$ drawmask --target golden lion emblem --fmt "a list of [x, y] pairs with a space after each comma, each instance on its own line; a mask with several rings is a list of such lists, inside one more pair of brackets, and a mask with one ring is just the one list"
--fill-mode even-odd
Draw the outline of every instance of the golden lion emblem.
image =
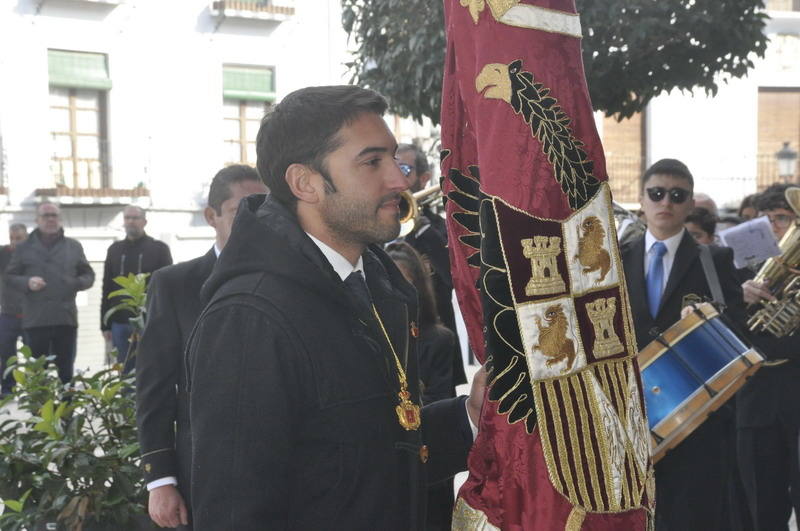
[[[575, 257], [584, 266], [582, 272], [585, 274], [600, 270], [600, 276], [597, 282], [602, 282], [610, 270], [611, 266], [611, 261], [609, 253], [604, 249], [603, 244], [605, 239], [606, 233], [600, 220], [597, 216], [588, 216], [581, 224], [578, 228], [578, 252]], [[584, 233], [581, 236], [581, 227]]]
[[545, 362], [548, 367], [566, 360], [567, 364], [562, 373], [568, 372], [572, 367], [576, 354], [573, 340], [567, 338], [568, 320], [560, 303], [547, 307], [544, 313], [545, 327], [539, 315], [534, 316], [539, 332], [539, 344], [533, 347], [539, 350], [549, 359]]

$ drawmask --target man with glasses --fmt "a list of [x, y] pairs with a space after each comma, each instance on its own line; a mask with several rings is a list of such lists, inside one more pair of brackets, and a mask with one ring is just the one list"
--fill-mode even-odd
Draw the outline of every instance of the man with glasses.
[[[713, 298], [700, 259], [700, 248], [684, 227], [685, 220], [694, 207], [692, 175], [686, 165], [676, 159], [663, 159], [652, 165], [641, 178], [641, 205], [647, 225], [646, 233], [622, 248], [622, 256], [633, 316], [637, 343], [640, 349], [679, 320], [693, 303]], [[711, 416], [693, 433], [655, 465], [656, 479], [656, 529], [660, 531], [671, 530], [730, 530], [730, 510], [728, 502], [728, 474], [732, 467], [733, 451], [731, 413], [721, 410]], [[729, 316], [740, 323], [744, 317], [742, 293], [736, 278], [731, 249], [709, 246]]]
[[94, 283], [95, 273], [86, 259], [81, 245], [77, 240], [65, 237], [62, 226], [59, 205], [44, 202], [37, 207], [37, 227], [26, 240], [17, 246], [6, 272], [8, 283], [25, 292], [22, 308], [22, 326], [26, 341], [34, 356], [54, 354], [59, 377], [64, 384], [71, 380], [75, 358], [78, 320], [75, 298], [78, 291], [89, 289]]
[[[776, 338], [766, 333], [753, 333], [752, 340], [768, 358], [761, 369], [744, 385], [737, 397], [737, 446], [739, 467], [748, 504], [757, 529], [786, 529], [793, 509], [800, 515], [800, 472], [798, 462], [798, 431], [800, 421], [800, 334]], [[785, 198], [785, 190], [793, 185], [777, 184], [768, 188], [754, 200], [760, 214], [768, 217], [775, 236], [780, 240], [794, 223], [796, 215]], [[765, 299], [775, 300], [767, 285], [753, 280], [748, 280], [742, 284], [746, 303], [757, 303]], [[753, 270], [742, 270], [752, 276]]]

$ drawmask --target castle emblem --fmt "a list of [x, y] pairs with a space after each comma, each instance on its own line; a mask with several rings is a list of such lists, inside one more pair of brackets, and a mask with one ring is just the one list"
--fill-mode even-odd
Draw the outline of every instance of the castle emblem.
[[594, 354], [597, 359], [605, 358], [611, 356], [624, 352], [624, 347], [614, 329], [613, 323], [616, 312], [616, 300], [613, 296], [608, 298], [600, 298], [585, 305], [588, 314], [594, 328], [595, 338], [593, 349]]
[[523, 248], [523, 255], [531, 261], [532, 276], [525, 288], [525, 292], [528, 296], [553, 294], [565, 291], [566, 286], [558, 271], [556, 258], [561, 252], [561, 238], [556, 236], [535, 236], [534, 238], [521, 240], [521, 244]]

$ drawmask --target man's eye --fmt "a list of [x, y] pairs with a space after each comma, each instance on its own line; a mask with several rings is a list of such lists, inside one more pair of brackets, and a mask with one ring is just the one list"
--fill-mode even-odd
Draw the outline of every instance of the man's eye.
[[371, 166], [377, 166], [380, 164], [381, 160], [380, 158], [375, 158], [367, 161], [366, 163]]

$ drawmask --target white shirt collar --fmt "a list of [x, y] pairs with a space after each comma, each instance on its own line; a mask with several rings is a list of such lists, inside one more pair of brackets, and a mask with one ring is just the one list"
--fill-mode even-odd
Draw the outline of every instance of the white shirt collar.
[[[667, 255], [674, 256], [677, 251], [686, 229], [684, 227], [680, 232], [664, 240], [661, 240], [665, 245], [667, 249]], [[659, 240], [647, 229], [645, 236], [645, 254], [649, 253], [654, 243]]]
[[363, 271], [363, 259], [360, 255], [357, 262], [354, 267], [345, 257], [332, 248], [309, 233], [306, 233], [309, 237], [317, 246], [333, 268], [343, 281], [354, 271]]
[[215, 252], [216, 258], [219, 258], [220, 252], [221, 254], [221, 250], [218, 246], [216, 242], [215, 242], [213, 246]]

